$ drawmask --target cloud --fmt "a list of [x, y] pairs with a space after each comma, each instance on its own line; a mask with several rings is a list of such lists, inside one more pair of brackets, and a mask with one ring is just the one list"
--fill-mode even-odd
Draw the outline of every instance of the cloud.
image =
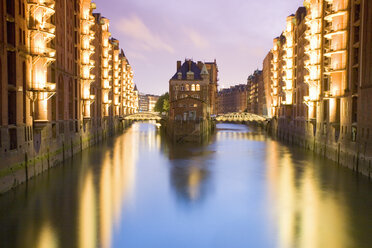
[[128, 37], [133, 41], [135, 46], [140, 50], [152, 51], [157, 50], [165, 51], [169, 53], [174, 53], [174, 48], [170, 45], [165, 42], [160, 36], [152, 32], [138, 16], [133, 15], [133, 16], [126, 18], [122, 18], [117, 24], [116, 28], [122, 33]]
[[192, 29], [185, 29], [185, 31], [191, 41], [196, 47], [200, 49], [204, 49], [208, 47], [209, 45], [209, 44], [208, 40], [204, 38], [201, 34], [196, 31]]

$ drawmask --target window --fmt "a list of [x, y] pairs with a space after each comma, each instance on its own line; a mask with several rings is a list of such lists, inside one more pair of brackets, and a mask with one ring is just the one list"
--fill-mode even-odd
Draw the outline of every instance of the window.
[[179, 90], [184, 91], [185, 90], [184, 87], [184, 85], [181, 85], [181, 89]]
[[26, 64], [24, 61], [22, 64], [22, 78], [23, 96], [23, 122], [26, 124], [27, 119], [26, 114], [27, 114], [26, 109], [27, 108], [26, 103], [27, 97], [26, 93], [27, 87], [27, 81], [26, 83], [27, 73]]
[[13, 128], [9, 129], [10, 147], [10, 150], [14, 150], [17, 149], [17, 129]]
[[23, 34], [21, 27], [20, 29], [19, 27], [19, 39], [18, 43], [21, 44], [23, 43], [22, 33]]
[[192, 84], [191, 87], [191, 91], [195, 91], [195, 84]]
[[175, 85], [174, 88], [175, 91], [178, 91], [179, 90], [179, 86], [177, 85]]
[[188, 84], [186, 84], [185, 89], [186, 91], [190, 91], [190, 85]]
[[17, 100], [17, 95], [15, 91], [9, 91], [8, 94], [8, 124], [11, 125], [16, 125], [17, 109], [17, 104], [16, 106]]
[[200, 84], [196, 84], [196, 91], [200, 91]]

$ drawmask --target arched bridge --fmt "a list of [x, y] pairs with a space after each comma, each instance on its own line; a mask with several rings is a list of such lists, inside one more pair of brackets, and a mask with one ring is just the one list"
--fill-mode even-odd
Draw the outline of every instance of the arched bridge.
[[229, 113], [221, 115], [219, 115], [216, 117], [216, 121], [221, 122], [249, 122], [264, 123], [268, 120], [265, 117], [250, 113], [242, 112], [237, 112], [235, 113]]
[[124, 117], [125, 120], [138, 121], [146, 121], [151, 120], [160, 121], [162, 119], [160, 114], [155, 112], [139, 112], [141, 113], [137, 113], [130, 115], [128, 115]]

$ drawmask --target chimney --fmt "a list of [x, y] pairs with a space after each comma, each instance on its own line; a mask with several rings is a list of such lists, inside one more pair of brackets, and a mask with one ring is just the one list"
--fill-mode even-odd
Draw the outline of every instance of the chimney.
[[189, 67], [189, 71], [191, 71], [191, 67], [192, 63], [191, 58], [188, 62]]
[[178, 72], [181, 67], [181, 61], [177, 61], [177, 70]]

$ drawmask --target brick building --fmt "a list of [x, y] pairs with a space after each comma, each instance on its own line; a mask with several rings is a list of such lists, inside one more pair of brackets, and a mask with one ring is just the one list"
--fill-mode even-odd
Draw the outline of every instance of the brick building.
[[146, 94], [139, 94], [139, 112], [145, 112], [154, 111], [154, 109], [155, 105], [159, 98], [160, 97], [156, 95]]
[[[266, 96], [272, 96], [265, 101], [272, 104], [267, 107], [268, 111], [274, 118], [272, 123], [274, 132], [280, 137], [300, 144], [367, 175], [371, 169], [372, 154], [370, 134], [372, 126], [371, 111], [371, 90], [372, 80], [371, 73], [372, 55], [372, 2], [368, 0], [353, 1], [349, 0], [305, 0], [305, 7], [300, 7], [295, 14], [287, 17], [284, 31], [279, 37], [274, 39], [273, 48], [264, 61], [264, 79], [265, 85], [271, 85], [271, 93], [266, 88]], [[269, 78], [269, 66], [271, 75]]]
[[122, 119], [124, 115], [138, 111], [138, 94], [135, 90], [133, 79], [133, 72], [126, 56], [119, 46], [119, 42], [111, 37], [108, 20], [99, 14], [92, 14], [97, 6], [89, 0], [54, 1], [34, 0], [0, 0], [0, 156], [3, 161], [0, 166], [0, 191], [6, 190], [15, 183], [21, 182], [46, 169], [45, 164], [51, 166], [86, 147], [123, 126]]
[[223, 114], [237, 112], [243, 112], [247, 111], [247, 106], [248, 88], [246, 84], [241, 84], [239, 85], [232, 86], [229, 88], [223, 89], [218, 92], [218, 114]]
[[[180, 60], [177, 63], [177, 72], [171, 79], [169, 82], [170, 110], [170, 120], [201, 120], [208, 119], [210, 115], [216, 112], [217, 100], [214, 96], [217, 96], [217, 73], [218, 71], [216, 62], [212, 63], [204, 63], [200, 62], [196, 63], [191, 60], [187, 60], [182, 64]], [[208, 67], [210, 68], [208, 72]]]
[[247, 112], [259, 115], [263, 115], [265, 111], [263, 108], [264, 108], [265, 104], [265, 95], [263, 77], [262, 71], [258, 70], [256, 70], [253, 74], [248, 77], [247, 82], [248, 95], [247, 104]]

